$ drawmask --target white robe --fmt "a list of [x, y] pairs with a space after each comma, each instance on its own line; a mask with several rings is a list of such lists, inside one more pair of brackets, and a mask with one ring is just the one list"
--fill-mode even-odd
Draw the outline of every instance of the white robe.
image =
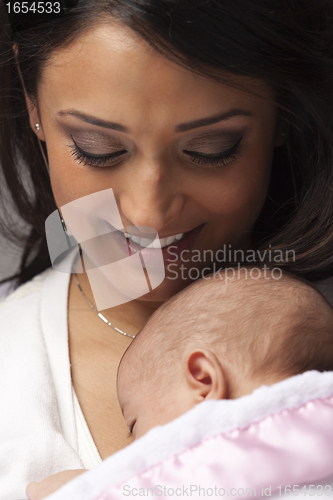
[[28, 283], [22, 286], [0, 303], [0, 500], [26, 500], [25, 490], [28, 483], [32, 481], [39, 481], [52, 474], [68, 469], [92, 468], [102, 462], [76, 399], [71, 382], [68, 341], [67, 310], [69, 275], [59, 273], [49, 269]]

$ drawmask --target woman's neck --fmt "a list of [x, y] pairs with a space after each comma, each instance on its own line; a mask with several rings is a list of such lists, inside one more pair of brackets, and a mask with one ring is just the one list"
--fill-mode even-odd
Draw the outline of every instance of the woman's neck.
[[[153, 302], [136, 299], [114, 307], [100, 311], [106, 319], [110, 321], [114, 326], [131, 335], [136, 335], [148, 320], [151, 315], [155, 312], [162, 303], [163, 302]], [[87, 273], [77, 275], [80, 286], [86, 298], [96, 307], [92, 291], [89, 282]], [[75, 302], [82, 307], [89, 309], [90, 307], [82, 294], [79, 290], [75, 281], [72, 276], [71, 289], [74, 293], [76, 298]], [[96, 318], [103, 326], [103, 323], [101, 319], [97, 317], [97, 313], [95, 313]]]

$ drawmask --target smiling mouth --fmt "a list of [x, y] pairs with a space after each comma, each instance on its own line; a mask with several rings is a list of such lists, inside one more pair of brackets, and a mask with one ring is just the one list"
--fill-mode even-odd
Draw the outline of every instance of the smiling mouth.
[[114, 230], [114, 236], [115, 240], [124, 253], [124, 256], [129, 256], [140, 253], [145, 260], [150, 265], [161, 266], [161, 256], [163, 256], [164, 264], [175, 261], [175, 257], [179, 256], [183, 250], [187, 250], [193, 247], [206, 223], [204, 223], [187, 232], [171, 235], [164, 238], [159, 238], [157, 232], [151, 233], [142, 231], [140, 235], [131, 233], [124, 230]]
[[125, 237], [133, 243], [143, 248], [162, 249], [173, 244], [177, 243], [183, 239], [189, 233], [181, 233], [164, 238], [156, 238], [154, 239], [142, 238], [138, 236], [128, 234], [124, 232]]

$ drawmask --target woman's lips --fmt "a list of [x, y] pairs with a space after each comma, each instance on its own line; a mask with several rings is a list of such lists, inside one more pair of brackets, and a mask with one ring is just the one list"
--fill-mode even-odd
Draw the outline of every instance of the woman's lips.
[[186, 233], [182, 239], [160, 249], [156, 249], [148, 247], [143, 247], [134, 242], [130, 239], [125, 237], [124, 233], [118, 230], [114, 235], [116, 241], [121, 247], [126, 255], [126, 256], [141, 252], [146, 265], [156, 266], [161, 265], [161, 252], [163, 257], [165, 265], [175, 262], [179, 259], [180, 255], [183, 250], [190, 250], [195, 243], [200, 233], [204, 226], [202, 223], [201, 225]]

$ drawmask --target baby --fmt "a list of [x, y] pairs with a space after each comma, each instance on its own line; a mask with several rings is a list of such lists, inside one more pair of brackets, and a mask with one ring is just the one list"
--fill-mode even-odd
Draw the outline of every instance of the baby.
[[[199, 403], [208, 399], [235, 399], [251, 393], [262, 385], [270, 385], [308, 370], [328, 371], [333, 370], [333, 310], [321, 294], [305, 281], [285, 273], [278, 281], [269, 274], [257, 280], [247, 279], [245, 270], [239, 277], [222, 280], [211, 276], [195, 283], [162, 305], [152, 316], [124, 353], [119, 366], [117, 384], [119, 402], [131, 434], [138, 439], [155, 426], [165, 424], [189, 410]], [[40, 500], [82, 472], [77, 470], [61, 472], [39, 483], [31, 483], [26, 490], [30, 500]]]
[[333, 370], [333, 309], [313, 287], [302, 280], [285, 273], [280, 280], [263, 278], [259, 280], [247, 279], [244, 272], [242, 278], [224, 282], [219, 279], [200, 280], [172, 298], [155, 312], [124, 354], [118, 369], [118, 398], [127, 424], [135, 439], [141, 437], [154, 426], [166, 424], [206, 399], [234, 399], [251, 393], [262, 385], [271, 385], [289, 377], [309, 370], [328, 371]]

